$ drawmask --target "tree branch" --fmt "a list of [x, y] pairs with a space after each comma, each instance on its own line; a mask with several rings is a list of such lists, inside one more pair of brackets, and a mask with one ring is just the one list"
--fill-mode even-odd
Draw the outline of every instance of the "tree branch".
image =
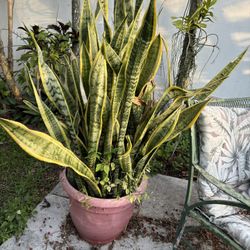
[[13, 35], [12, 37], [13, 29], [13, 14], [14, 0], [8, 0], [8, 64], [10, 72], [13, 72]]
[[[185, 34], [184, 40], [183, 42], [182, 53], [180, 57], [179, 62], [178, 71], [176, 79], [176, 85], [182, 87], [187, 88], [189, 84], [189, 77], [192, 70], [195, 66], [195, 52], [196, 36], [196, 32], [197, 28], [195, 26], [194, 28]], [[192, 16], [196, 10], [198, 6], [198, 4], [203, 1], [201, 0], [191, 0], [190, 3], [190, 7], [189, 11], [188, 16]]]
[[3, 42], [1, 36], [0, 37], [0, 65], [2, 69], [3, 74], [6, 81], [6, 83], [11, 92], [17, 101], [19, 101], [22, 99], [20, 90], [19, 89], [13, 77], [13, 75], [10, 69], [8, 64], [8, 60], [5, 55], [4, 51], [4, 47]]
[[[79, 31], [80, 15], [80, 0], [72, 0], [72, 29], [73, 29], [77, 32]], [[73, 44], [73, 51], [76, 55], [78, 51], [78, 44], [74, 43], [76, 44]]]

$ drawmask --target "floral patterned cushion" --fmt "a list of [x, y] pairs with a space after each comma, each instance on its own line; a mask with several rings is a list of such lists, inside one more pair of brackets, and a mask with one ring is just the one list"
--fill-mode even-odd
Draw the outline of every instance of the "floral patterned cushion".
[[[200, 164], [207, 172], [223, 182], [231, 186], [247, 198], [250, 198], [250, 109], [238, 108], [231, 108], [207, 106], [202, 113], [198, 121], [200, 152]], [[229, 206], [212, 204], [204, 207], [205, 212], [210, 216], [210, 220], [218, 226], [223, 229], [244, 247], [244, 249], [250, 250], [250, 215], [245, 216], [237, 214], [239, 209]], [[218, 199], [233, 200], [233, 198], [229, 196], [201, 176], [198, 176], [198, 189], [199, 197], [203, 200], [214, 200]]]
[[[207, 172], [223, 182], [228, 184], [235, 188], [238, 192], [242, 193], [245, 197], [250, 198], [250, 109], [242, 108], [229, 108], [213, 106], [207, 106], [202, 113], [198, 121], [198, 125], [200, 142], [200, 164]], [[198, 179], [198, 187], [199, 197], [204, 200], [222, 199], [229, 200], [234, 200], [218, 188], [200, 176]], [[223, 205], [208, 205], [206, 208], [206, 212], [215, 217], [235, 214], [237, 212], [237, 208]]]
[[214, 223], [221, 228], [228, 232], [228, 234], [247, 250], [250, 250], [250, 216], [248, 215], [229, 215], [231, 216], [222, 217], [214, 219]]

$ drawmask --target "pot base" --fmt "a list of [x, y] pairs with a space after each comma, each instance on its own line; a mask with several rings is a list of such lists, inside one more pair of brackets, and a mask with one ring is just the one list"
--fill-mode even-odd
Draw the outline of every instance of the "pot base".
[[124, 231], [123, 231], [119, 234], [111, 238], [104, 241], [91, 240], [87, 239], [84, 237], [82, 237], [79, 235], [81, 239], [85, 241], [94, 246], [97, 245], [103, 245], [113, 242], [115, 240], [119, 239], [126, 230], [126, 227]]
[[[105, 244], [111, 242], [117, 238], [125, 231], [130, 220], [133, 214], [134, 204], [130, 202], [129, 197], [127, 196], [117, 199], [101, 199], [87, 196], [72, 187], [68, 181], [64, 170], [60, 175], [60, 179], [63, 187], [65, 191], [69, 196], [70, 202], [70, 215], [75, 226], [81, 238], [85, 240], [91, 244]], [[143, 181], [137, 192], [134, 193], [135, 196], [139, 196], [145, 192], [147, 181]]]

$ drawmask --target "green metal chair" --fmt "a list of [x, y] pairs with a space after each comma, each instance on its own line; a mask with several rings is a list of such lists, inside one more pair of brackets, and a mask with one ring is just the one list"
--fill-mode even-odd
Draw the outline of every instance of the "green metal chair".
[[[240, 98], [236, 99], [215, 99], [205, 108], [195, 126], [192, 127], [190, 131], [191, 148], [190, 165], [187, 190], [184, 207], [177, 230], [173, 249], [177, 249], [185, 228], [186, 221], [188, 216], [193, 218], [206, 228], [230, 245], [235, 249], [250, 249], [250, 148], [250, 98]], [[191, 200], [194, 178], [194, 172], [198, 172], [197, 183], [199, 201], [192, 204]]]

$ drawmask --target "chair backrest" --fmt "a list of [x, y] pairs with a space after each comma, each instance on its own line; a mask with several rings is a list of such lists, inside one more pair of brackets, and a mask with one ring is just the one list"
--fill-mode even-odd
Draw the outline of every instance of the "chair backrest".
[[[237, 99], [218, 99], [210, 103], [202, 112], [196, 126], [191, 133], [193, 134], [192, 145], [192, 159], [193, 163], [197, 163], [209, 173], [221, 181], [230, 185], [236, 190], [250, 199], [250, 98], [239, 98]], [[198, 187], [199, 197], [204, 200], [213, 199], [220, 199], [233, 200], [227, 195], [215, 186], [199, 175], [198, 180]], [[236, 208], [219, 205], [211, 205], [206, 207], [208, 213], [216, 217], [232, 214], [236, 212]]]

